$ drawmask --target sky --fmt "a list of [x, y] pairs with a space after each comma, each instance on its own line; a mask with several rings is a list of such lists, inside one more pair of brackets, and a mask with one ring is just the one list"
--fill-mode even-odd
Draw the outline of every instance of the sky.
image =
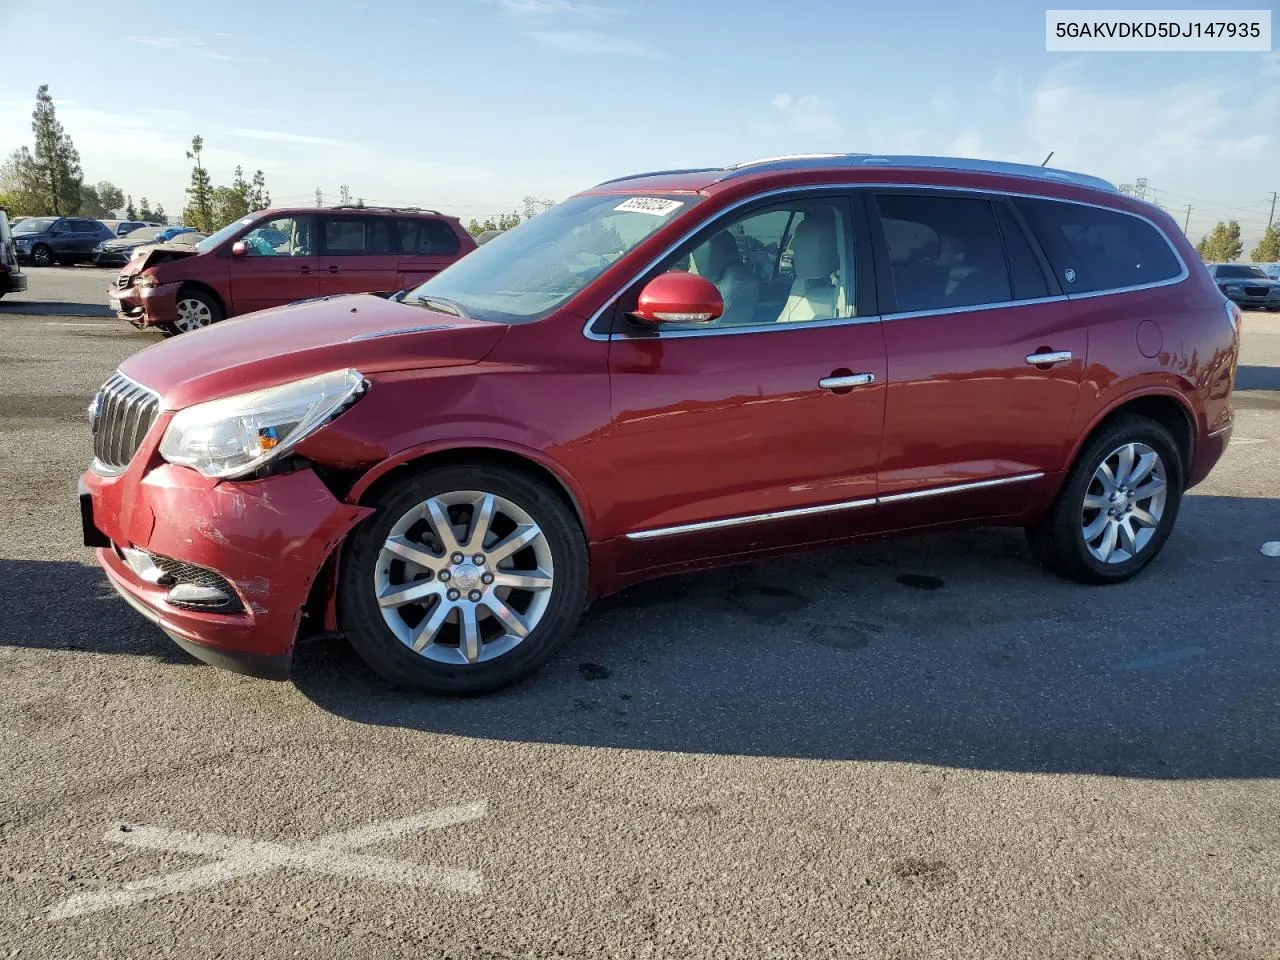
[[47, 5], [0, 0], [6, 66], [0, 77], [0, 155], [31, 142], [30, 115], [37, 86], [48, 82], [61, 120], [80, 152], [86, 180], [110, 180], [132, 195], [180, 212], [191, 166], [184, 154], [194, 133], [205, 139], [205, 163], [216, 183], [230, 182], [235, 165], [264, 170], [275, 204], [312, 203], [317, 186], [331, 204], [343, 183], [366, 202], [434, 207], [467, 219], [519, 208], [526, 195], [558, 200], [603, 179], [646, 170], [732, 163], [761, 157], [804, 152], [927, 153], [1040, 163], [1052, 149], [1052, 164], [1127, 184], [1145, 176], [1156, 199], [1183, 223], [1188, 202], [1193, 240], [1222, 218], [1239, 218], [1248, 249], [1266, 226], [1272, 191], [1280, 190], [1280, 53], [1046, 53], [1045, 6], [1022, 3], [857, 3], [850, 0], [311, 0], [307, 2], [130, 0], [125, 5], [73, 0]]

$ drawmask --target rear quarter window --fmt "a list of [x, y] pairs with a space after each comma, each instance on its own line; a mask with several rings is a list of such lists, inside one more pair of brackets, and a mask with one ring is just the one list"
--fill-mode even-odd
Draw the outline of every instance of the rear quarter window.
[[1040, 242], [1065, 293], [1097, 292], [1146, 285], [1174, 279], [1182, 273], [1182, 266], [1165, 238], [1151, 223], [1134, 215], [1075, 203], [1035, 199], [1019, 199], [1018, 205]]
[[459, 253], [460, 243], [457, 234], [445, 221], [422, 217], [398, 221], [400, 252], [405, 255], [430, 256], [449, 256]]

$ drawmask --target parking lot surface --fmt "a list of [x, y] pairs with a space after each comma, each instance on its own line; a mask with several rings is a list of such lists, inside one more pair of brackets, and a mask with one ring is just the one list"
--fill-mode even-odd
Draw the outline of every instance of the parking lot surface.
[[1259, 550], [1280, 535], [1280, 317], [1246, 313], [1233, 445], [1210, 479], [1188, 496], [1166, 551], [1138, 580], [1112, 588], [1090, 588], [1059, 581], [1033, 563], [1018, 530], [978, 530], [858, 547], [649, 584], [599, 604], [547, 670], [506, 694], [463, 701], [426, 698], [389, 689], [336, 640], [303, 648], [292, 684], [252, 680], [198, 665], [115, 596], [81, 544], [75, 480], [92, 454], [84, 406], [121, 359], [159, 338], [136, 332], [104, 310], [107, 270], [31, 269], [31, 293], [0, 300], [0, 771], [0, 957], [887, 957], [992, 958], [1162, 957], [1274, 960], [1280, 952], [1280, 563]]

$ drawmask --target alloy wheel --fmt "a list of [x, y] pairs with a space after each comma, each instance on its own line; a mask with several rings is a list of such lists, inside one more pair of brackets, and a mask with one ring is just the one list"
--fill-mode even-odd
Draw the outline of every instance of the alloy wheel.
[[1081, 534], [1090, 553], [1096, 560], [1109, 565], [1122, 564], [1139, 555], [1154, 538], [1165, 511], [1168, 488], [1168, 479], [1164, 462], [1153, 448], [1141, 442], [1130, 442], [1117, 447], [1098, 464], [1084, 496], [1081, 514]]
[[506, 498], [482, 491], [457, 491], [431, 497], [405, 512], [389, 531], [376, 560], [373, 588], [385, 624], [405, 646], [422, 656], [442, 663], [467, 665], [491, 660], [510, 652], [528, 637], [546, 613], [551, 597], [554, 573], [550, 544], [542, 529], [524, 509]]
[[52, 256], [50, 251], [47, 247], [39, 246], [32, 252], [33, 264], [40, 267], [49, 267], [52, 263]]
[[178, 301], [177, 306], [177, 318], [174, 325], [182, 332], [188, 332], [208, 326], [212, 323], [212, 312], [207, 304], [201, 300], [193, 298], [185, 298]]

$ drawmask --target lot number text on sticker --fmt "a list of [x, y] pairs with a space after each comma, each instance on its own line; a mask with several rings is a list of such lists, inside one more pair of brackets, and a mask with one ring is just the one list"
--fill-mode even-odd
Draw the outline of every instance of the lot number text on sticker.
[[615, 211], [633, 212], [649, 214], [662, 217], [667, 216], [685, 204], [682, 201], [660, 198], [634, 197], [625, 201], [614, 208]]

